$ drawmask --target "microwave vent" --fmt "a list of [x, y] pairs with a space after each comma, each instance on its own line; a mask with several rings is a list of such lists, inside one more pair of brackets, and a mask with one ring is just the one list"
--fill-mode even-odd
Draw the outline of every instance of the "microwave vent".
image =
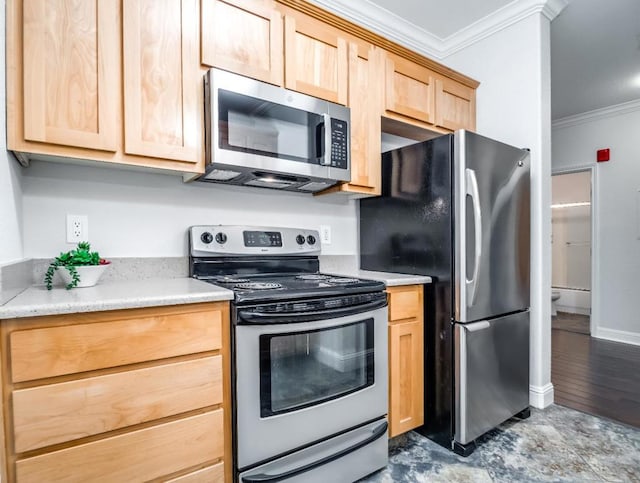
[[334, 184], [322, 182], [311, 182], [306, 184], [299, 187], [298, 188], [299, 190], [311, 192], [315, 192], [329, 187], [333, 185]]
[[216, 181], [228, 181], [233, 179], [241, 175], [242, 173], [236, 171], [226, 170], [214, 169], [205, 175], [205, 178]]

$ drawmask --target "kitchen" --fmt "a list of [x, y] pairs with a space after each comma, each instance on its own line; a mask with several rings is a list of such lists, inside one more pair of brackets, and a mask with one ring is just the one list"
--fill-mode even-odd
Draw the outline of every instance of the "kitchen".
[[[21, 175], [13, 165], [8, 180], [14, 179], [16, 188], [8, 191], [7, 206], [15, 206], [8, 219], [14, 223], [5, 257], [7, 261], [24, 258], [49, 259], [64, 247], [64, 218], [67, 213], [87, 214], [90, 221], [90, 239], [109, 258], [153, 257], [180, 262], [187, 254], [186, 227], [203, 223], [259, 225], [273, 225], [274, 214], [287, 226], [312, 228], [323, 225], [331, 227], [331, 243], [323, 245], [322, 253], [334, 266], [353, 263], [358, 249], [356, 203], [339, 195], [315, 197], [254, 189], [192, 183], [185, 186], [178, 177], [148, 172], [142, 173], [76, 165], [72, 166], [35, 162]], [[539, 106], [534, 99], [543, 99], [544, 86], [535, 82], [539, 67], [533, 59], [540, 59], [544, 54], [542, 46], [535, 44], [536, 33], [549, 26], [547, 17], [537, 14], [521, 22], [518, 28], [531, 35], [516, 35], [520, 44], [516, 46], [512, 39], [486, 39], [491, 45], [477, 45], [462, 52], [450, 62], [460, 64], [459, 70], [480, 79], [485, 90], [483, 96], [478, 98], [478, 125], [484, 133], [532, 149], [532, 174], [533, 238], [543, 239], [548, 227], [548, 213], [535, 211], [549, 196], [541, 179], [549, 174], [541, 159], [548, 158], [549, 131], [538, 112]], [[534, 391], [532, 406], [541, 407], [551, 402], [548, 353], [548, 298], [542, 287], [546, 286], [548, 276], [538, 261], [545, 259], [545, 245], [532, 243], [532, 351], [533, 355], [531, 381]], [[498, 67], [507, 57], [512, 65], [511, 49], [523, 49], [533, 56], [520, 56], [517, 62], [523, 64], [505, 72]], [[478, 66], [471, 59], [483, 56], [473, 49], [491, 49], [491, 61]], [[503, 120], [517, 111], [524, 122], [505, 124]], [[153, 266], [154, 276], [166, 269]], [[138, 269], [135, 276], [149, 276]], [[520, 85], [516, 93], [510, 87], [514, 84]]]

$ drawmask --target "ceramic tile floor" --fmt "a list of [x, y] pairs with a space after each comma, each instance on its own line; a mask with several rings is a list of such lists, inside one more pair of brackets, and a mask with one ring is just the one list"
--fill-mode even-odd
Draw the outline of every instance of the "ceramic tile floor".
[[411, 432], [393, 439], [390, 446], [390, 458], [388, 467], [363, 479], [359, 483], [488, 482], [582, 482], [596, 481], [640, 482], [640, 430], [556, 405], [543, 410], [533, 410], [530, 418], [523, 421], [510, 420], [482, 437], [475, 452], [467, 458], [462, 458], [432, 442], [416, 432]]

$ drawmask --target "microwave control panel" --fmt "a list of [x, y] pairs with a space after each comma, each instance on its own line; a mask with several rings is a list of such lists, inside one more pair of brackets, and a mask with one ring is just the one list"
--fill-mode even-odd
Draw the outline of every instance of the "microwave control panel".
[[349, 149], [348, 142], [348, 129], [346, 121], [331, 118], [331, 166], [334, 167], [346, 169], [348, 168]]

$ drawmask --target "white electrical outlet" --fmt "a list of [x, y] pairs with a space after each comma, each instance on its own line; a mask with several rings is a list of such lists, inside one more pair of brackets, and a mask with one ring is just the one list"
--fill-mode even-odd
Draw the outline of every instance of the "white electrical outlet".
[[319, 230], [320, 232], [321, 243], [324, 245], [328, 245], [331, 244], [331, 226], [327, 225], [321, 225]]
[[75, 215], [67, 214], [66, 221], [66, 239], [67, 243], [76, 243], [86, 241], [88, 241], [88, 217], [85, 215]]

